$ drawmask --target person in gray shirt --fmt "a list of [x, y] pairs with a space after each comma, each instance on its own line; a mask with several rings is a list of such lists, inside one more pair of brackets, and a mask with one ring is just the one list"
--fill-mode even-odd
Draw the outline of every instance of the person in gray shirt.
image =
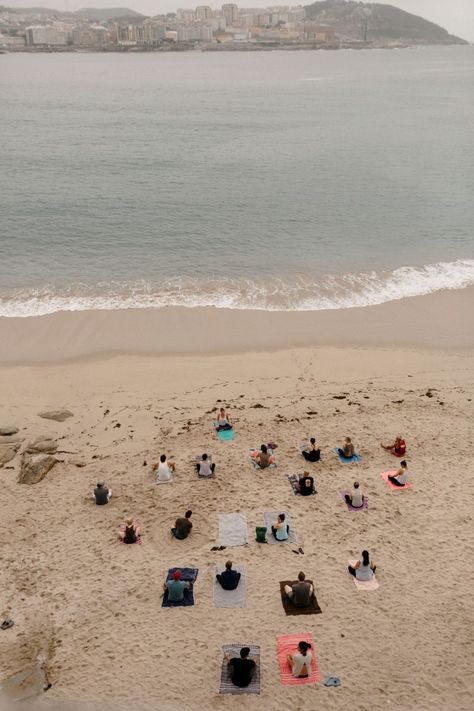
[[301, 571], [298, 575], [298, 581], [291, 585], [285, 585], [285, 593], [291, 601], [296, 607], [308, 607], [310, 604], [311, 598], [313, 594], [313, 586], [305, 580], [305, 574]]

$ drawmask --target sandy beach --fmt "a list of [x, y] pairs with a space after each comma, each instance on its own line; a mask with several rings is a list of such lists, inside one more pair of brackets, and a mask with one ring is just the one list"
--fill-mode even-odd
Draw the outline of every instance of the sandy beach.
[[[35, 319], [3, 319], [0, 377], [1, 426], [15, 425], [23, 442], [19, 453], [0, 469], [2, 587], [0, 593], [0, 617], [14, 619], [14, 627], [0, 633], [0, 670], [6, 700], [26, 696], [48, 683], [51, 687], [32, 701], [32, 708], [118, 709], [207, 711], [213, 709], [320, 709], [461, 711], [472, 708], [473, 605], [472, 470], [473, 361], [472, 292], [465, 290], [345, 312], [304, 314], [231, 314], [211, 309], [204, 332], [203, 321], [160, 312], [59, 314]], [[311, 632], [321, 677], [340, 676], [341, 688], [327, 688], [321, 683], [293, 687], [281, 685], [275, 647], [277, 635]], [[259, 644], [261, 653], [261, 692], [259, 696], [218, 696], [223, 644]], [[41, 482], [30, 486], [17, 484], [23, 447], [40, 434], [58, 440], [57, 463]], [[230, 558], [247, 569], [245, 608], [216, 609], [213, 598], [213, 570]], [[295, 579], [301, 569], [313, 580], [322, 614], [304, 617], [286, 616], [279, 595], [279, 580]], [[194, 608], [161, 608], [162, 586], [168, 567], [198, 567]], [[266, 511], [288, 511], [296, 530], [297, 545], [259, 545], [253, 539]], [[379, 476], [398, 462], [379, 445], [398, 434], [405, 437], [412, 490], [392, 492]], [[245, 513], [249, 544], [216, 552], [219, 513]], [[347, 561], [360, 555], [366, 547], [378, 566], [379, 590], [358, 592], [347, 570]], [[249, 448], [271, 441], [277, 442], [277, 469], [254, 471], [248, 459]], [[176, 460], [177, 469], [174, 483], [157, 487], [148, 466], [163, 453]], [[143, 529], [142, 546], [118, 546], [117, 529], [128, 514], [137, 517]], [[349, 513], [339, 493], [358, 479], [369, 498], [369, 511]], [[286, 477], [310, 467], [319, 494], [306, 498], [294, 496]], [[220, 442], [213, 429], [213, 416], [221, 403], [227, 407], [237, 435], [232, 442]], [[332, 450], [348, 434], [363, 458], [359, 464], [342, 465]], [[177, 516], [192, 508], [194, 529], [186, 541], [172, 540], [169, 530]], [[193, 462], [201, 452], [211, 453], [217, 465], [215, 480], [198, 480]], [[321, 462], [305, 466], [297, 445], [314, 435], [322, 452]], [[98, 479], [105, 479], [114, 495], [107, 507], [95, 506], [90, 493]], [[39, 411], [66, 407], [74, 414], [63, 423], [38, 418]], [[38, 679], [23, 684], [17, 675], [39, 666], [44, 670]], [[252, 335], [262, 332], [263, 317], [271, 338], [252, 344]], [[396, 331], [387, 327], [387, 319], [404, 326]]]

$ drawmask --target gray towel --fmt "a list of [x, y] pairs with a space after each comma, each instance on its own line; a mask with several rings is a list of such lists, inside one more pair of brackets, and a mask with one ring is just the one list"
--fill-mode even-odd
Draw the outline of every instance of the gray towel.
[[232, 657], [239, 657], [241, 648], [247, 646], [250, 650], [250, 657], [254, 659], [257, 663], [255, 672], [251, 682], [248, 687], [238, 687], [233, 684], [228, 673], [228, 664], [224, 657], [221, 672], [221, 678], [219, 692], [221, 694], [234, 694], [238, 695], [245, 694], [260, 694], [260, 647], [256, 645], [244, 644], [233, 644], [231, 645], [223, 645], [222, 649], [224, 654], [228, 653]]
[[232, 546], [244, 545], [248, 542], [247, 527], [247, 523], [245, 515], [241, 513], [234, 513], [230, 514], [219, 514], [219, 545]]
[[[291, 519], [288, 513], [283, 511], [278, 511], [274, 512], [264, 512], [264, 520], [268, 530], [267, 537], [267, 542], [270, 544], [281, 544], [288, 543], [295, 544], [297, 540], [295, 531], [293, 527]], [[271, 528], [275, 523], [280, 513], [285, 513], [285, 522], [289, 527], [289, 537], [284, 541], [277, 541], [274, 537], [272, 533]]]
[[233, 566], [233, 570], [241, 573], [241, 577], [238, 585], [235, 590], [224, 590], [216, 579], [215, 575], [222, 572], [222, 568], [216, 566], [214, 576], [214, 601], [215, 607], [222, 608], [244, 608], [246, 604], [246, 588], [245, 567], [241, 566]]

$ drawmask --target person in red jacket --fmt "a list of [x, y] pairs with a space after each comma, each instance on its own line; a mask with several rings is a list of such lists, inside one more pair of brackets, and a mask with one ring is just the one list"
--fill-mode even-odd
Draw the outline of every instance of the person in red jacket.
[[405, 441], [400, 437], [396, 437], [395, 442], [389, 445], [385, 445], [381, 442], [381, 447], [386, 450], [391, 452], [393, 454], [398, 457], [404, 456], [406, 452], [406, 445]]

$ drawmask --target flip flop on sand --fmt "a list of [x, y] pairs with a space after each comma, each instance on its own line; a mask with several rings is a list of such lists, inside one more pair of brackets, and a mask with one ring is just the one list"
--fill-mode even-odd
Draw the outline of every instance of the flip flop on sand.
[[304, 554], [304, 550], [300, 547], [299, 547], [298, 551], [300, 554]]
[[292, 552], [296, 554], [299, 554], [299, 551], [294, 549], [292, 549]]
[[218, 547], [218, 550], [221, 551], [226, 549], [226, 546], [224, 545], [222, 545]]
[[219, 547], [218, 546], [214, 546], [209, 550], [214, 551], [219, 550]]
[[329, 676], [324, 679], [324, 685], [328, 687], [337, 687], [341, 685], [341, 680], [339, 677]]
[[4, 620], [0, 626], [0, 627], [2, 630], [6, 630], [12, 627], [14, 624], [13, 620], [9, 619], [5, 620]]

